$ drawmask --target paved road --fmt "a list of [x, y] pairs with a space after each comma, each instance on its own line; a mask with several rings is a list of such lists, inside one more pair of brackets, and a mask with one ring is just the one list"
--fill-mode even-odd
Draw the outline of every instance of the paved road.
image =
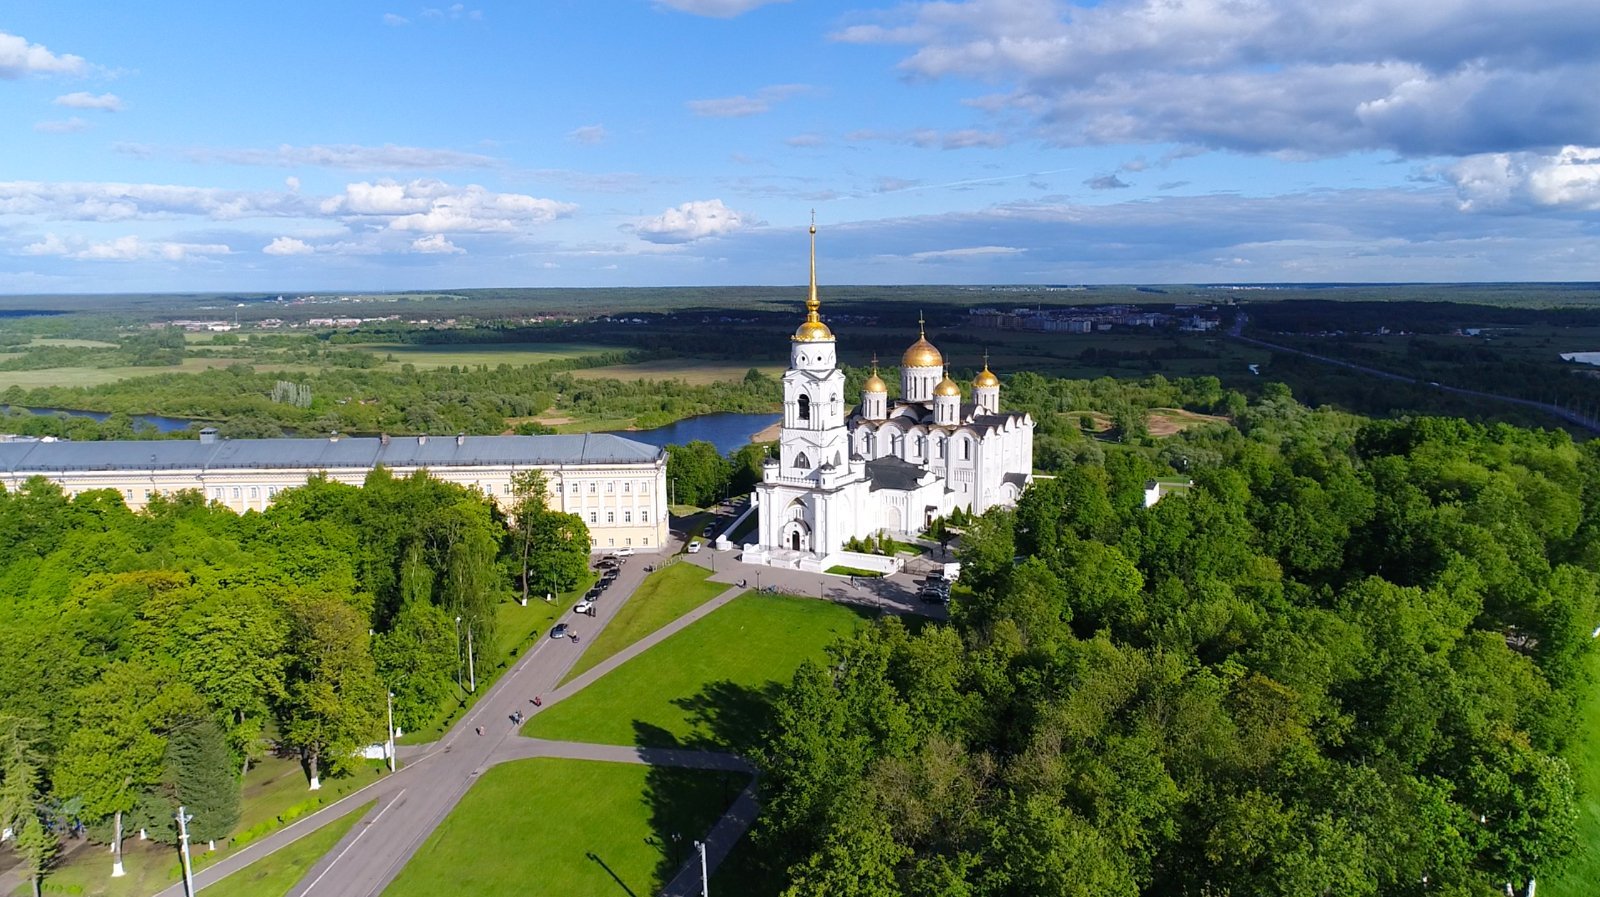
[[[788, 593], [875, 608], [886, 613], [944, 615], [944, 607], [918, 602], [915, 577], [908, 573], [863, 580], [742, 564], [733, 552], [718, 553], [710, 549], [684, 558], [715, 571], [711, 580], [730, 584], [729, 589], [565, 684], [558, 685], [580, 654], [637, 588], [654, 556], [639, 556], [628, 563], [593, 618], [568, 618], [584, 642], [538, 640], [439, 743], [401, 749], [402, 770], [270, 835], [195, 875], [199, 889], [374, 801], [370, 812], [289, 892], [289, 897], [377, 897], [484, 771], [499, 762], [534, 757], [557, 757], [731, 771], [751, 774], [751, 782], [707, 837], [707, 866], [714, 871], [753, 822], [759, 807], [755, 769], [744, 759], [730, 753], [610, 746], [517, 737], [510, 713], [530, 711], [529, 697], [540, 694], [545, 708], [569, 697], [610, 671], [728, 603], [749, 588], [772, 585]], [[663, 894], [691, 895], [699, 890], [699, 857], [691, 857]], [[156, 897], [183, 897], [181, 883], [163, 891]]]

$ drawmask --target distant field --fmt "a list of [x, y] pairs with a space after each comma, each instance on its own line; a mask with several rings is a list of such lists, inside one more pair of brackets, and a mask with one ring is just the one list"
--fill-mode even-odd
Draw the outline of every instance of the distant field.
[[1226, 423], [1228, 419], [1221, 416], [1201, 414], [1180, 409], [1159, 408], [1149, 411], [1147, 425], [1152, 436], [1168, 436], [1192, 427], [1214, 423]]
[[393, 355], [394, 360], [384, 365], [391, 370], [408, 363], [420, 368], [434, 368], [462, 365], [472, 366], [509, 364], [515, 366], [602, 353], [619, 351], [619, 347], [580, 343], [539, 343], [437, 345], [391, 344], [355, 344], [345, 348], [366, 350], [382, 357]]
[[773, 377], [781, 376], [784, 369], [781, 365], [753, 365], [747, 362], [695, 359], [664, 359], [634, 364], [582, 369], [572, 373], [576, 377], [586, 379], [613, 379], [628, 381], [640, 379], [653, 380], [680, 380], [693, 385], [702, 385], [715, 382], [742, 379], [752, 366]]
[[116, 343], [87, 339], [35, 337], [31, 340], [30, 345], [37, 346], [69, 347], [88, 348], [118, 348]]
[[249, 364], [262, 371], [313, 372], [321, 370], [321, 366], [270, 362], [259, 359], [239, 358], [186, 358], [181, 365], [150, 367], [112, 367], [106, 368], [72, 367], [17, 371], [0, 371], [0, 390], [14, 385], [26, 388], [57, 386], [74, 387], [88, 387], [132, 378], [174, 373], [194, 373], [212, 369], [224, 368], [237, 363]]

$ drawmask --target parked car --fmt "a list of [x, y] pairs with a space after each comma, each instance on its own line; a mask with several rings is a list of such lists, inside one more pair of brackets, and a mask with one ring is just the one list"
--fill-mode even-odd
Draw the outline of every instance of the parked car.
[[586, 597], [577, 604], [574, 608], [574, 613], [581, 615], [591, 615], [596, 603], [592, 598]]
[[597, 585], [587, 592], [581, 600], [583, 602], [592, 602], [597, 600], [603, 593], [603, 586]]
[[617, 549], [614, 553], [614, 556], [618, 558], [624, 558], [631, 557], [634, 553], [634, 549], [630, 546]]
[[559, 623], [551, 630], [550, 639], [561, 639], [570, 637], [570, 630], [568, 624], [564, 623]]
[[688, 544], [686, 549], [688, 553], [698, 553], [702, 547], [702, 543], [695, 539]]

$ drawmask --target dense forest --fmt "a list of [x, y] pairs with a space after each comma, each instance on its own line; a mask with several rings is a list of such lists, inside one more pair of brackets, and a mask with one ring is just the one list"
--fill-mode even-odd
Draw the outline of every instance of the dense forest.
[[992, 510], [965, 529], [951, 624], [911, 628], [889, 619], [832, 648], [829, 663], [805, 665], [781, 697], [761, 754], [766, 800], [753, 837], [790, 897], [1126, 895], [1486, 895], [1555, 871], [1574, 840], [1573, 777], [1561, 753], [1575, 731], [1574, 705], [1599, 612], [1600, 446], [1573, 444], [1567, 435], [1433, 418], [1375, 422], [1300, 406], [1281, 389], [1235, 421], [1173, 437], [1161, 454], [1185, 460], [1194, 488], [1143, 508], [1141, 486], [1162, 467], [1150, 451], [1111, 450], [1035, 483], [1014, 511]]
[[515, 503], [504, 513], [479, 492], [418, 475], [400, 479], [379, 468], [361, 488], [321, 480], [282, 493], [270, 510], [242, 515], [204, 501], [198, 491], [154, 499], [146, 513], [130, 512], [114, 491], [86, 492], [70, 498], [41, 478], [0, 497], [0, 718], [0, 827], [15, 831], [18, 848], [35, 874], [48, 866], [61, 834], [83, 825], [94, 838], [118, 848], [130, 829], [175, 844], [174, 807], [183, 803], [192, 814], [191, 840], [226, 837], [238, 819], [241, 779], [263, 751], [298, 753], [314, 789], [322, 774], [349, 769], [356, 748], [384, 740], [386, 692], [392, 692], [397, 726], [418, 728], [447, 713], [460, 693], [462, 631], [482, 646], [495, 644], [496, 609], [528, 582], [568, 589], [587, 573], [589, 538], [581, 519], [544, 508], [545, 483], [536, 472], [516, 481]]

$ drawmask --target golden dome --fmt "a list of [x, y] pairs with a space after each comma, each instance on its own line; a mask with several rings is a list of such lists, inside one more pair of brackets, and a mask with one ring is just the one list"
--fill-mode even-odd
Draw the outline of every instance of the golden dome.
[[801, 342], [833, 341], [835, 338], [830, 329], [820, 321], [819, 314], [820, 302], [817, 292], [815, 257], [815, 237], [816, 231], [814, 220], [809, 230], [811, 237], [811, 256], [809, 293], [806, 302], [807, 320], [798, 327], [791, 340]]
[[919, 312], [919, 339], [906, 350], [902, 357], [902, 367], [931, 367], [944, 365], [941, 353], [930, 343], [926, 339], [923, 318]]
[[974, 378], [973, 384], [975, 388], [996, 388], [1000, 386], [1000, 382], [995, 374], [990, 371], [988, 365], [987, 353], [985, 353], [985, 365], [983, 370]]
[[958, 384], [946, 375], [935, 387], [933, 393], [935, 397], [946, 396], [961, 397], [961, 391]]
[[863, 388], [863, 393], [876, 393], [887, 394], [887, 385], [875, 371], [864, 383]]

